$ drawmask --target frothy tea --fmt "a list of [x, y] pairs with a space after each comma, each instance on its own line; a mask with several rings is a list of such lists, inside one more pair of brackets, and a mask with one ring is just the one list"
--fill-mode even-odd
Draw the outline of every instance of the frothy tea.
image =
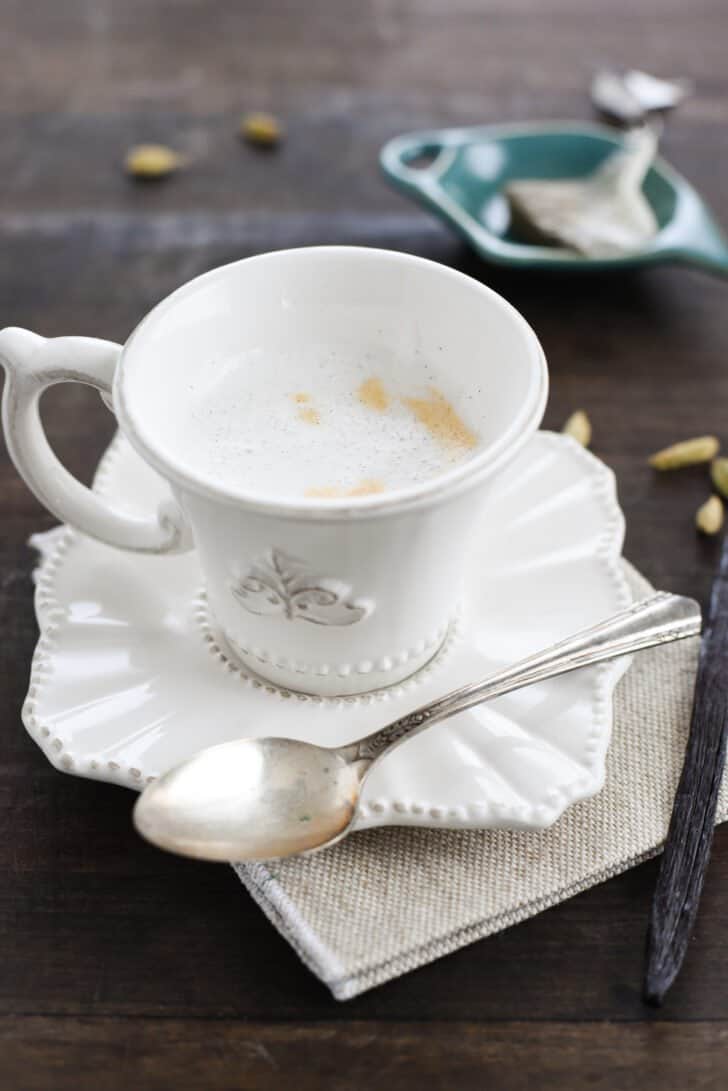
[[307, 349], [307, 358], [251, 352], [216, 365], [209, 373], [215, 376], [193, 398], [180, 438], [194, 463], [222, 486], [280, 495], [328, 499], [367, 496], [416, 484], [441, 473], [475, 452], [480, 438], [467, 422], [467, 406], [454, 406], [444, 392], [448, 382], [429, 364], [418, 360], [408, 367], [390, 367], [370, 354], [329, 348]]

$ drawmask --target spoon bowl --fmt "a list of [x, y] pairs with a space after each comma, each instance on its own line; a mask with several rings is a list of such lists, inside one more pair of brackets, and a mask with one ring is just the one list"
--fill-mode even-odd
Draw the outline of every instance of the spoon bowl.
[[360, 773], [358, 764], [348, 762], [344, 752], [284, 738], [246, 738], [210, 747], [153, 781], [138, 799], [134, 816], [136, 827], [145, 838], [160, 847], [184, 855], [218, 861], [267, 859], [303, 853], [334, 842], [346, 833], [354, 817], [359, 791]]

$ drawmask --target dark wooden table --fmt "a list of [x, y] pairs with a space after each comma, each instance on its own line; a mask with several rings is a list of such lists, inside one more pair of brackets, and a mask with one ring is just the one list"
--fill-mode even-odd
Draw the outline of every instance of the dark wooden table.
[[[437, 124], [590, 116], [586, 90], [593, 65], [605, 61], [696, 78], [698, 92], [667, 128], [664, 153], [699, 186], [728, 224], [728, 68], [728, 10], [713, 0], [511, 0], [267, 0], [88, 0], [0, 1], [0, 324], [23, 324], [47, 335], [77, 333], [123, 340], [147, 308], [186, 279], [220, 263], [269, 248], [319, 242], [355, 242], [409, 250], [456, 266], [494, 286], [521, 309], [544, 341], [554, 383], [546, 424], [558, 427], [571, 409], [583, 405], [594, 419], [594, 449], [615, 469], [628, 522], [626, 552], [657, 585], [706, 598], [718, 547], [693, 532], [693, 512], [707, 490], [703, 471], [656, 480], [645, 464], [646, 453], [679, 437], [711, 431], [728, 440], [728, 297], [726, 284], [683, 269], [661, 270], [614, 279], [513, 275], [481, 265], [448, 232], [387, 188], [375, 165], [379, 144], [400, 130]], [[227, 868], [188, 863], [145, 847], [130, 829], [130, 793], [54, 773], [19, 725], [35, 632], [27, 535], [53, 524], [4, 460], [1, 469], [0, 830], [0, 1085], [3, 1089], [210, 1088], [390, 1088], [723, 1088], [728, 1077], [728, 833], [720, 831], [688, 964], [662, 1011], [647, 1011], [639, 998], [645, 921], [657, 865], [647, 864], [514, 928], [345, 1004], [336, 1003], [272, 928]], [[70, 386], [47, 396], [51, 439], [73, 470], [88, 480], [113, 427], [93, 394]], [[118, 165], [130, 143], [152, 139], [171, 143], [192, 157], [188, 171], [157, 187], [134, 186]], [[242, 108], [272, 108], [288, 121], [289, 137], [277, 153], [263, 155], [241, 145], [235, 131]]]

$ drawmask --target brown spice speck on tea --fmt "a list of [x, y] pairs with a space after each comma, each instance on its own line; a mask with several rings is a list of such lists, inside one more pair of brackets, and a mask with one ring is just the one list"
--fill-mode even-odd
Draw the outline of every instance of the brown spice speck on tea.
[[313, 487], [306, 490], [305, 496], [309, 498], [321, 498], [328, 499], [365, 496], [384, 492], [385, 488], [383, 482], [375, 479], [364, 479], [352, 488], [347, 490], [339, 486], [331, 486]]
[[364, 479], [346, 494], [351, 497], [371, 495], [380, 493], [384, 491], [384, 485], [381, 481], [374, 479]]
[[380, 379], [376, 377], [371, 377], [363, 382], [358, 389], [358, 398], [362, 404], [371, 409], [382, 412], [386, 410], [390, 403], [389, 397]]
[[439, 443], [448, 448], [473, 448], [477, 446], [477, 436], [468, 428], [455, 409], [442, 393], [432, 386], [427, 398], [404, 398], [403, 402], [414, 414], [420, 422]]

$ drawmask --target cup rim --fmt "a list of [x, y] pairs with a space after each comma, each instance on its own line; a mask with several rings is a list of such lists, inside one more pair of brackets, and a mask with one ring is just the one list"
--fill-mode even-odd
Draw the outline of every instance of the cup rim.
[[[493, 474], [519, 450], [536, 430], [542, 419], [548, 395], [548, 374], [544, 352], [533, 329], [515, 307], [492, 289], [471, 277], [438, 262], [403, 252], [364, 246], [327, 245], [279, 249], [254, 255], [216, 267], [186, 282], [155, 305], [136, 326], [123, 346], [114, 379], [113, 400], [115, 411], [122, 431], [140, 456], [170, 482], [206, 498], [260, 512], [316, 521], [328, 521], [393, 514], [434, 503], [445, 495], [449, 498]], [[132, 349], [138, 345], [151, 321], [181, 302], [203, 284], [223, 279], [233, 268], [246, 263], [271, 261], [285, 254], [347, 255], [357, 260], [385, 260], [402, 264], [433, 267], [444, 278], [475, 287], [519, 327], [531, 361], [529, 388], [521, 408], [501, 435], [481, 451], [442, 473], [417, 484], [369, 496], [336, 498], [277, 497], [222, 485], [204, 473], [183, 469], [155, 444], [154, 439], [138, 422], [125, 397], [124, 379]]]

